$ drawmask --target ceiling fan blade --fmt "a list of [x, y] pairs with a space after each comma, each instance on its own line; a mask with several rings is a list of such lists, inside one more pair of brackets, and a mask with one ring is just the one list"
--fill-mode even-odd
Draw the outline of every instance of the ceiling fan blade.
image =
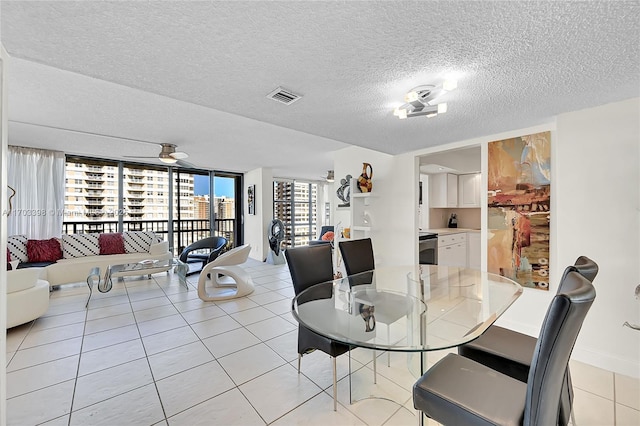
[[186, 168], [197, 168], [196, 166], [188, 162], [182, 160], [178, 160], [176, 163], [178, 166]]
[[189, 155], [187, 153], [183, 152], [174, 152], [169, 154], [172, 158], [174, 158], [178, 160], [184, 159], [189, 157]]

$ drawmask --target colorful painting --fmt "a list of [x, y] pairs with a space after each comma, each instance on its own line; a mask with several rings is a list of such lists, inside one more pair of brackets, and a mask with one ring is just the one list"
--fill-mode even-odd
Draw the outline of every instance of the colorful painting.
[[549, 239], [550, 207], [550, 131], [488, 143], [488, 271], [508, 277], [518, 282], [523, 286], [545, 290], [549, 289]]

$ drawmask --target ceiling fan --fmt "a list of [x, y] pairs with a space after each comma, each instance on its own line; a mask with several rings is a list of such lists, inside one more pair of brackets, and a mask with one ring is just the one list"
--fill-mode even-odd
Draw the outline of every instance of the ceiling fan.
[[189, 163], [181, 160], [188, 158], [188, 154], [184, 152], [176, 151], [176, 145], [168, 143], [161, 143], [161, 150], [157, 157], [130, 156], [124, 156], [130, 158], [156, 158], [162, 162], [168, 164], [176, 164], [180, 166], [187, 167], [195, 167]]

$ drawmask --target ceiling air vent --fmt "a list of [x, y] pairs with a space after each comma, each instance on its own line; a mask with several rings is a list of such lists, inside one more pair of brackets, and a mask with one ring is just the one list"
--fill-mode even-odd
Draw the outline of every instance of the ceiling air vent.
[[278, 87], [273, 91], [266, 96], [271, 99], [287, 105], [289, 105], [301, 98], [302, 96], [294, 93], [288, 90], [281, 87]]

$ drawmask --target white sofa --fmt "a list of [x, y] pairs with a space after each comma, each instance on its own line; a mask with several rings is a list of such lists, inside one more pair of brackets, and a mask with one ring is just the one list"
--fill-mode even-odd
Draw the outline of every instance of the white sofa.
[[[85, 282], [92, 268], [99, 267], [102, 276], [109, 265], [135, 263], [145, 260], [170, 260], [173, 256], [166, 241], [159, 241], [156, 235], [152, 232], [124, 232], [123, 236], [126, 253], [99, 255], [98, 234], [92, 236], [84, 234], [64, 235], [59, 243], [64, 257], [42, 268], [24, 267], [20, 269], [38, 269], [40, 273], [40, 279], [48, 281], [50, 287], [71, 283]], [[18, 260], [23, 263], [28, 261], [27, 238], [23, 236], [13, 236], [8, 238], [8, 245], [12, 260]], [[160, 267], [145, 271], [145, 275], [169, 270], [171, 267]], [[140, 272], [133, 271], [129, 273], [120, 273], [119, 276], [128, 275], [140, 275]], [[88, 237], [91, 241], [83, 239]], [[39, 266], [37, 263], [32, 266]]]
[[[88, 275], [92, 268], [96, 267], [100, 267], [102, 276], [108, 266], [117, 264], [134, 263], [149, 259], [158, 260], [167, 260], [172, 258], [173, 256], [169, 249], [168, 242], [164, 241], [159, 243], [151, 245], [148, 253], [134, 253], [105, 255], [87, 256], [68, 259], [60, 259], [55, 263], [43, 268], [40, 278], [48, 281], [51, 287], [63, 284], [79, 282], [86, 282]], [[145, 274], [167, 271], [170, 267], [145, 270]], [[130, 273], [119, 273], [119, 276], [130, 275], [140, 275], [140, 272], [133, 271]]]
[[6, 289], [7, 293], [7, 328], [15, 327], [33, 320], [41, 316], [48, 310], [49, 304], [49, 294], [50, 290], [48, 281], [39, 278], [42, 273], [44, 268], [26, 268], [22, 269], [7, 271], [6, 275], [7, 283]]

